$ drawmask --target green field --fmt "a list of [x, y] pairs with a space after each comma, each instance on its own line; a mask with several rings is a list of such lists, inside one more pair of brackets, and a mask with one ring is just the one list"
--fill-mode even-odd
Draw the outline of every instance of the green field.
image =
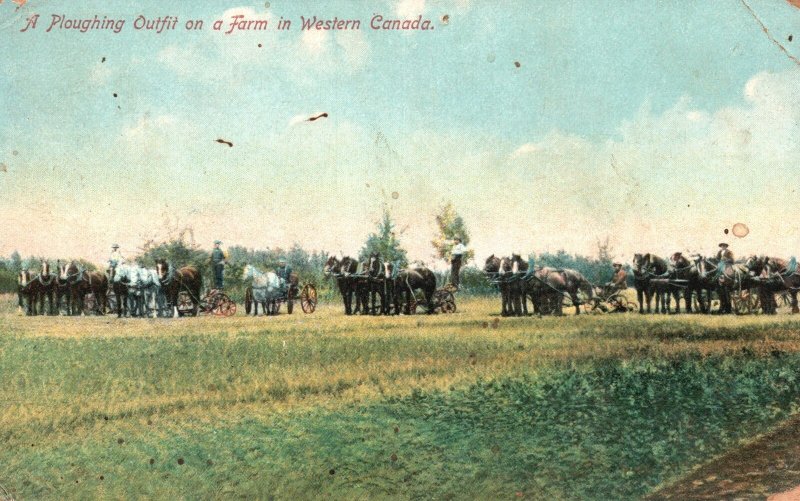
[[498, 318], [499, 300], [462, 300], [457, 315], [364, 318], [343, 316], [338, 305], [322, 305], [315, 314], [251, 318], [142, 319], [37, 317], [16, 316], [9, 297], [4, 297], [0, 319], [0, 485], [16, 499], [156, 498], [366, 498], [635, 499], [691, 471], [692, 467], [766, 431], [795, 411], [800, 398], [800, 322], [790, 315], [737, 317], [608, 315], [553, 318]]

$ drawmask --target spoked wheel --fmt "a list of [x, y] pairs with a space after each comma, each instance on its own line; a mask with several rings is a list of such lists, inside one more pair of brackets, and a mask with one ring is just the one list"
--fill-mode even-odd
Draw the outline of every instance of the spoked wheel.
[[583, 303], [583, 309], [585, 313], [594, 314], [605, 313], [606, 309], [601, 299], [597, 297], [592, 298], [588, 299]]
[[223, 316], [227, 317], [236, 314], [236, 303], [230, 299], [225, 293], [219, 293], [214, 298], [214, 302], [210, 312], [217, 316]]
[[300, 294], [300, 301], [301, 307], [304, 313], [312, 313], [315, 311], [318, 301], [317, 296], [317, 292], [315, 286], [311, 284], [305, 284]]
[[438, 305], [437, 309], [438, 309], [443, 313], [452, 313], [456, 311], [455, 301], [455, 297], [453, 293], [449, 290], [445, 289], [440, 289], [435, 292], [434, 297], [434, 303]]
[[441, 308], [442, 313], [448, 314], [451, 313], [455, 313], [456, 311], [456, 304], [454, 301], [450, 301], [448, 300], [441, 304], [440, 308]]
[[178, 305], [177, 307], [178, 311], [178, 315], [182, 317], [186, 314], [192, 312], [194, 308], [194, 304], [189, 294], [185, 292], [180, 292], [178, 296]]
[[744, 289], [736, 293], [731, 292], [731, 300], [734, 311], [737, 314], [747, 314], [755, 312], [759, 306], [759, 302], [758, 295], [748, 289]]
[[245, 304], [245, 311], [247, 315], [251, 314], [253, 306], [253, 292], [251, 287], [247, 287], [245, 291], [244, 306]]

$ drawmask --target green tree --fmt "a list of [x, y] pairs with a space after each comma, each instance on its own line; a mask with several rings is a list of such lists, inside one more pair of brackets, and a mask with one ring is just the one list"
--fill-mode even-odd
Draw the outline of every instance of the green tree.
[[[463, 245], [468, 246], [470, 239], [469, 232], [463, 219], [456, 211], [451, 201], [447, 202], [435, 217], [438, 233], [435, 239], [431, 241], [435, 251], [433, 256], [438, 259], [449, 260], [451, 250], [454, 245], [453, 239], [457, 237], [461, 238]], [[468, 250], [464, 257], [464, 264], [474, 257], [474, 250]]]
[[376, 253], [384, 260], [397, 263], [401, 268], [406, 267], [408, 263], [406, 250], [402, 248], [399, 241], [396, 237], [394, 231], [395, 225], [388, 210], [384, 207], [382, 218], [378, 224], [377, 231], [369, 235], [359, 254], [359, 259], [363, 261], [368, 258], [371, 254]]
[[22, 259], [18, 251], [16, 249], [11, 255], [9, 261], [9, 267], [12, 272], [17, 273], [22, 269]]

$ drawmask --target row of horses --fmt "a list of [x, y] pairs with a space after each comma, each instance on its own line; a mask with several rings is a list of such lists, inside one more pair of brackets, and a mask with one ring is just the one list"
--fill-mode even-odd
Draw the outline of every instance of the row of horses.
[[422, 291], [424, 304], [427, 313], [432, 314], [435, 308], [434, 295], [437, 286], [435, 274], [429, 268], [420, 265], [402, 269], [396, 263], [384, 260], [379, 254], [372, 254], [366, 260], [360, 261], [347, 256], [342, 257], [330, 256], [324, 266], [323, 271], [326, 276], [334, 277], [343, 301], [345, 315], [359, 314], [368, 315], [412, 314], [416, 303], [416, 291]]
[[[798, 313], [797, 292], [800, 288], [800, 276], [795, 258], [786, 259], [769, 256], [752, 255], [744, 259], [731, 263], [700, 255], [685, 256], [680, 252], [676, 252], [666, 259], [651, 253], [638, 253], [634, 255], [632, 269], [640, 313], [650, 312], [671, 313], [671, 300], [675, 301], [675, 313], [681, 312], [680, 299], [684, 298], [685, 312], [711, 313], [712, 295], [716, 293], [720, 303], [717, 313], [733, 313], [735, 300], [743, 294], [754, 292], [757, 296], [763, 313], [775, 315], [777, 308], [775, 293], [787, 293], [793, 313]], [[655, 299], [655, 309], [651, 311], [651, 303]]]
[[[108, 269], [105, 273], [86, 270], [74, 261], [65, 262], [57, 261], [56, 272], [51, 272], [49, 261], [42, 261], [38, 275], [25, 268], [18, 273], [18, 307], [29, 315], [55, 315], [63, 312], [67, 315], [79, 315], [86, 310], [86, 298], [91, 294], [94, 312], [104, 314], [107, 310], [115, 311], [119, 317], [156, 315], [160, 311], [171, 317], [177, 310], [179, 292], [187, 292], [193, 299], [193, 314], [197, 314], [202, 279], [199, 270], [191, 265], [176, 270], [164, 260], [157, 260], [154, 268], [148, 269], [137, 265], [123, 264]], [[109, 291], [113, 291], [113, 304], [109, 306]]]
[[582, 292], [588, 300], [594, 297], [594, 287], [578, 270], [547, 267], [535, 267], [532, 262], [525, 261], [519, 254], [513, 254], [509, 257], [498, 257], [493, 254], [486, 259], [483, 270], [492, 282], [498, 286], [501, 296], [501, 316], [525, 316], [529, 314], [528, 299], [532, 306], [532, 313], [544, 315], [562, 315], [564, 298], [568, 296], [574, 306], [576, 314], [580, 314], [580, 305], [579, 294]]

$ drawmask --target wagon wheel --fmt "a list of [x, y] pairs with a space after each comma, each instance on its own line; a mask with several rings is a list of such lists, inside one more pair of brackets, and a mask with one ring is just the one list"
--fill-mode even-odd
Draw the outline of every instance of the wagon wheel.
[[287, 306], [287, 313], [292, 315], [293, 311], [294, 299], [295, 295], [294, 286], [290, 285], [287, 290], [287, 296], [286, 300]]
[[311, 284], [306, 284], [303, 288], [300, 295], [301, 307], [304, 313], [314, 313], [317, 303], [317, 292], [315, 286]]
[[732, 305], [735, 313], [738, 314], [753, 313], [753, 304], [757, 305], [758, 297], [753, 298], [754, 295], [748, 289], [744, 289], [735, 294], [732, 291], [731, 298]]
[[611, 307], [614, 312], [623, 312], [628, 311], [627, 300], [625, 297], [619, 294], [615, 294], [608, 298], [607, 302]]
[[212, 309], [212, 313], [218, 316], [224, 316], [226, 317], [234, 315], [236, 312], [236, 303], [229, 298], [225, 293], [221, 293], [216, 295], [214, 299], [214, 303]]
[[252, 287], [247, 287], [245, 291], [244, 306], [245, 304], [245, 311], [248, 316], [251, 312], [253, 307], [253, 294]]
[[84, 295], [84, 299], [83, 304], [84, 305], [83, 310], [84, 314], [88, 316], [93, 313], [97, 313], [98, 304], [95, 298], [95, 294], [89, 293]]
[[585, 300], [582, 306], [585, 313], [596, 314], [605, 312], [606, 309], [601, 299], [597, 297], [592, 297]]
[[178, 303], [177, 307], [179, 316], [184, 316], [187, 312], [191, 312], [194, 308], [194, 304], [189, 294], [185, 292], [180, 292], [178, 296]]
[[453, 306], [455, 306], [455, 296], [451, 291], [444, 289], [441, 290], [437, 291], [438, 298], [438, 302], [441, 306], [445, 303], [452, 303]]

